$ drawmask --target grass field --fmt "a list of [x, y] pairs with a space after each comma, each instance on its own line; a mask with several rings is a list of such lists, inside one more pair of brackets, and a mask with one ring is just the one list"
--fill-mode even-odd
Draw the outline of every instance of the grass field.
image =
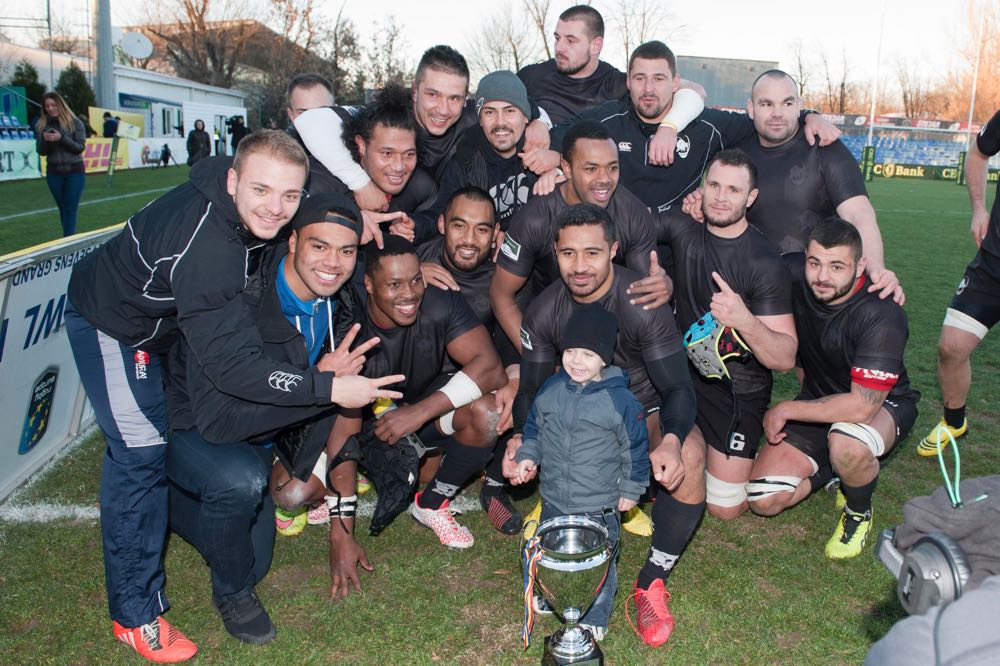
[[[539, 661], [543, 637], [557, 628], [556, 620], [541, 618], [530, 650], [520, 649], [520, 581], [516, 540], [494, 533], [482, 511], [461, 516], [476, 536], [476, 546], [465, 552], [445, 551], [431, 534], [403, 515], [379, 537], [360, 536], [376, 569], [363, 577], [364, 591], [338, 603], [329, 600], [325, 529], [309, 528], [300, 538], [278, 540], [271, 572], [258, 589], [279, 631], [277, 640], [265, 647], [249, 647], [229, 638], [211, 605], [208, 571], [199, 555], [179, 538], [172, 538], [166, 557], [172, 622], [200, 644], [199, 663], [228, 664], [531, 664]], [[608, 664], [859, 664], [869, 645], [901, 617], [891, 576], [867, 553], [849, 562], [831, 563], [821, 553], [836, 519], [832, 496], [821, 493], [773, 520], [748, 516], [727, 524], [708, 516], [669, 580], [677, 626], [670, 643], [657, 651], [647, 647], [630, 631], [621, 606], [646, 552], [647, 540], [626, 535], [619, 569], [622, 581], [609, 635], [602, 644]], [[898, 523], [905, 500], [930, 492], [942, 482], [936, 461], [916, 457], [913, 446], [941, 415], [935, 376], [936, 342], [945, 307], [974, 249], [968, 233], [968, 201], [964, 188], [943, 182], [877, 180], [870, 189], [886, 242], [887, 263], [899, 274], [907, 291], [911, 333], [906, 360], [912, 383], [924, 393], [914, 433], [886, 467], [874, 500], [877, 530]], [[0, 663], [102, 664], [139, 662], [128, 649], [112, 642], [104, 592], [99, 527], [94, 520], [67, 520], [44, 524], [0, 522]], [[997, 337], [988, 338], [974, 356], [975, 380], [969, 404], [973, 430], [962, 446], [963, 478], [995, 472], [992, 441], [1000, 432], [993, 382], [999, 381]], [[15, 504], [49, 503], [95, 506], [102, 446], [92, 437], [16, 498]], [[0, 221], [0, 253], [54, 237], [58, 218], [49, 213]], [[161, 187], [183, 178], [183, 168], [156, 172], [122, 172], [111, 190], [104, 190], [103, 175], [89, 178], [84, 200]], [[49, 206], [51, 199], [42, 183], [0, 184], [0, 218], [27, 208]], [[141, 195], [81, 209], [81, 230], [119, 221], [153, 195]], [[775, 398], [788, 397], [794, 389], [789, 376], [780, 379]], [[519, 500], [526, 512], [534, 497]], [[475, 485], [464, 492], [475, 498]]]

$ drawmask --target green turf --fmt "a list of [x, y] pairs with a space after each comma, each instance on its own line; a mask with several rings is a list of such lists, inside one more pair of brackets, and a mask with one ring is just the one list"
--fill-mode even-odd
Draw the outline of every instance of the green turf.
[[[78, 216], [77, 233], [102, 228], [120, 222], [171, 187], [185, 181], [189, 170], [187, 166], [172, 166], [161, 169], [140, 169], [120, 171], [114, 175], [110, 187], [105, 173], [87, 175]], [[44, 210], [56, 207], [44, 179], [0, 182], [0, 256], [27, 247], [60, 238], [61, 231], [58, 210]], [[124, 198], [93, 204], [87, 203], [96, 200], [124, 196]], [[45, 211], [10, 219], [4, 219], [11, 215], [27, 213], [32, 211]]]
[[[208, 572], [197, 552], [175, 537], [167, 553], [168, 591], [174, 607], [168, 617], [200, 644], [200, 663], [272, 664], [537, 664], [544, 636], [557, 628], [554, 619], [541, 618], [529, 651], [519, 648], [520, 588], [516, 540], [496, 535], [480, 511], [460, 517], [478, 539], [472, 550], [459, 553], [442, 550], [431, 533], [403, 515], [378, 538], [360, 537], [377, 569], [364, 577], [365, 591], [340, 602], [329, 601], [325, 529], [310, 528], [298, 539], [278, 539], [272, 571], [258, 588], [280, 632], [271, 646], [250, 648], [229, 638], [210, 604]], [[868, 646], [902, 616], [894, 597], [892, 577], [866, 553], [850, 562], [831, 563], [821, 553], [836, 520], [832, 496], [821, 493], [773, 520], [749, 516], [727, 523], [708, 517], [669, 581], [678, 628], [666, 648], [650, 650], [632, 634], [620, 608], [645, 554], [647, 541], [626, 534], [619, 568], [621, 584], [609, 635], [602, 645], [609, 664], [845, 664], [861, 662]], [[942, 182], [877, 180], [869, 186], [887, 245], [887, 263], [899, 274], [907, 291], [911, 333], [906, 360], [913, 384], [924, 393], [915, 432], [886, 467], [876, 494], [875, 515], [878, 529], [898, 523], [906, 499], [929, 492], [942, 483], [936, 461], [916, 457], [914, 444], [940, 416], [940, 396], [935, 383], [935, 346], [944, 310], [974, 248], [968, 234], [968, 202], [964, 188]], [[0, 661], [63, 664], [137, 663], [126, 648], [111, 641], [103, 589], [99, 528], [95, 522], [65, 522], [46, 525], [0, 524]], [[974, 357], [975, 381], [969, 403], [973, 430], [963, 442], [963, 477], [990, 474], [992, 439], [1000, 433], [1000, 411], [991, 403], [989, 386], [998, 379], [996, 337], [988, 337]], [[17, 501], [96, 502], [101, 448], [93, 439], [65, 459]], [[788, 397], [794, 385], [787, 375], [778, 382], [776, 398]], [[528, 511], [535, 499], [527, 497], [519, 502]]]

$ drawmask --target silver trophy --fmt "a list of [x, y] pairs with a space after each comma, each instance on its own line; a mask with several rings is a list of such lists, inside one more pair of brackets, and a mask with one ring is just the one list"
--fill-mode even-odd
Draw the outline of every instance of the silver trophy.
[[544, 521], [538, 527], [536, 533], [540, 555], [534, 574], [534, 583], [562, 622], [567, 625], [546, 638], [542, 665], [578, 664], [593, 665], [604, 664], [603, 655], [590, 631], [577, 626], [580, 618], [588, 611], [600, 592], [614, 559], [607, 526], [589, 517], [577, 515], [565, 515]]

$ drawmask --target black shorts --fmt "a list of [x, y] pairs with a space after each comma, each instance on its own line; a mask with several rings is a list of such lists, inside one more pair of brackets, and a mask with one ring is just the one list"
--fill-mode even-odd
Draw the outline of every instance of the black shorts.
[[[828, 435], [831, 424], [790, 421], [785, 426], [786, 442], [806, 455], [820, 468], [829, 464]], [[909, 399], [890, 396], [884, 401], [883, 406], [889, 413], [895, 424], [896, 436], [892, 444], [894, 448], [907, 437], [917, 417], [917, 404]], [[880, 459], [884, 458], [893, 450], [889, 449]], [[800, 396], [795, 399], [805, 399]]]
[[738, 395], [739, 418], [730, 438], [729, 431], [732, 422], [733, 410], [732, 391], [721, 381], [709, 380], [699, 377], [693, 380], [697, 401], [696, 424], [704, 436], [707, 445], [724, 454], [740, 458], [753, 459], [756, 455], [758, 444], [763, 434], [762, 418], [769, 405], [771, 392], [769, 387], [765, 390]]
[[[988, 271], [974, 261], [967, 268], [949, 306], [949, 310], [955, 310], [978, 322], [982, 327], [977, 327], [974, 322], [967, 322], [960, 318], [954, 318], [950, 314], [946, 316], [945, 324], [971, 332], [981, 338], [985, 335], [985, 331], [991, 329], [1000, 319], [1000, 282]], [[979, 261], [987, 261], [987, 256], [981, 256]]]

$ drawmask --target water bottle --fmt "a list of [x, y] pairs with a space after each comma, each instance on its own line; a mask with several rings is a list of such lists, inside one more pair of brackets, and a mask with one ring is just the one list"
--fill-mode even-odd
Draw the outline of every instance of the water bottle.
[[[377, 398], [373, 406], [373, 413], [378, 420], [385, 414], [398, 408], [393, 399], [385, 398]], [[415, 433], [410, 433], [401, 437], [398, 441], [408, 443], [417, 453], [418, 457], [422, 457], [428, 449]]]

